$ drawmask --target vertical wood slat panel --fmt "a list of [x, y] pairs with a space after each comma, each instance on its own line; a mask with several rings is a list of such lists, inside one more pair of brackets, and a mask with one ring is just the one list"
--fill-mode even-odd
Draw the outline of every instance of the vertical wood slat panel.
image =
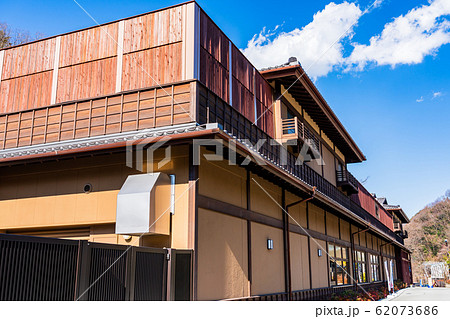
[[[76, 65], [59, 69], [58, 80], [57, 98], [55, 102], [59, 103], [71, 100], [78, 100], [93, 97], [111, 94], [115, 92], [116, 76], [116, 69], [117, 65], [116, 61], [117, 57], [112, 57], [105, 59]], [[72, 79], [71, 83], [67, 83], [67, 79]]]
[[124, 91], [141, 88], [181, 81], [182, 69], [182, 61], [181, 56], [182, 44], [179, 42], [177, 43], [136, 52], [124, 54], [123, 59], [122, 90]]
[[[228, 95], [230, 91], [228, 84], [232, 86], [232, 95], [230, 98], [234, 107], [249, 119], [254, 121], [255, 117], [255, 97], [259, 115], [261, 118], [258, 122], [258, 126], [265, 131], [271, 136], [273, 136], [273, 117], [272, 113], [269, 109], [272, 103], [272, 89], [259, 73], [254, 71], [253, 67], [236, 46], [232, 45], [230, 51], [228, 40], [223, 33], [204, 12], [201, 12], [200, 23], [200, 43], [201, 47], [200, 56], [200, 63], [201, 65], [199, 79], [203, 83], [211, 90], [224, 100], [228, 102]], [[228, 71], [229, 59], [232, 61], [232, 69]], [[229, 83], [228, 77], [230, 77], [232, 83]], [[231, 50], [232, 57], [228, 57]], [[232, 76], [228, 75], [231, 70]]]
[[2, 72], [2, 80], [4, 80], [24, 76], [51, 70], [52, 68], [52, 63], [54, 56], [54, 52], [53, 48], [55, 44], [55, 38], [52, 38], [4, 50], [5, 57], [4, 66]]
[[1, 92], [0, 101], [0, 112], [14, 112], [34, 108], [45, 106], [50, 104], [51, 90], [50, 86], [53, 70], [43, 72], [34, 74], [27, 76], [9, 79], [1, 81], [0, 94]]
[[90, 61], [111, 57], [117, 54], [117, 35], [118, 21], [107, 25], [68, 34], [62, 36], [61, 40], [60, 65], [61, 68]]
[[[116, 69], [116, 62], [111, 60], [103, 63], [99, 61], [115, 58], [117, 54], [118, 22], [114, 22], [106, 25], [75, 32], [61, 36], [61, 52], [58, 63], [63, 75], [58, 75], [58, 87], [56, 103], [72, 100], [109, 94], [114, 92], [114, 81], [108, 81], [115, 78], [112, 70]], [[10, 112], [39, 107], [49, 105], [50, 96], [48, 92], [51, 88], [48, 77], [35, 77], [42, 72], [51, 72], [54, 62], [56, 37], [5, 50], [5, 58], [0, 87], [0, 112]], [[124, 20], [126, 25], [125, 50], [127, 52], [169, 45], [173, 43], [181, 44], [182, 38], [182, 6], [168, 9], [134, 18]], [[155, 72], [157, 81], [181, 81], [181, 45], [175, 47], [161, 47], [158, 52], [152, 52], [153, 56], [160, 57], [162, 61], [149, 60], [144, 67], [152, 68]], [[158, 68], [153, 64], [174, 66], [169, 72], [158, 72]], [[143, 86], [132, 86], [127, 89], [133, 89], [156, 85], [147, 80], [143, 80]], [[85, 67], [78, 66], [86, 63], [94, 63]], [[26, 77], [26, 80], [18, 80], [17, 77]], [[85, 81], [94, 77], [96, 81]], [[71, 67], [77, 70], [68, 71]]]

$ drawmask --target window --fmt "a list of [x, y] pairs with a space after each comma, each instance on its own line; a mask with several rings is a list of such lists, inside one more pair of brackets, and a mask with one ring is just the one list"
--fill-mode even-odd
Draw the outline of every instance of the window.
[[375, 210], [376, 218], [379, 219], [380, 219], [379, 210], [379, 208], [377, 204], [375, 204]]
[[329, 243], [328, 246], [328, 251], [330, 258], [329, 260], [330, 264], [330, 282], [331, 286], [349, 284], [349, 261], [348, 248], [333, 244]]
[[364, 252], [359, 251], [355, 251], [355, 270], [356, 280], [361, 283], [367, 282], [368, 281], [366, 273], [366, 257]]
[[380, 269], [379, 256], [371, 254], [370, 255], [370, 263], [371, 281], [373, 282], [382, 280], [380, 278]]

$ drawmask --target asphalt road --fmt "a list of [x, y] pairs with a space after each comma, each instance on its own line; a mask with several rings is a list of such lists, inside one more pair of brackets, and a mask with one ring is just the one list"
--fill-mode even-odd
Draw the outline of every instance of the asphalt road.
[[416, 287], [408, 288], [401, 291], [397, 297], [390, 299], [390, 301], [450, 301], [450, 288], [432, 288]]

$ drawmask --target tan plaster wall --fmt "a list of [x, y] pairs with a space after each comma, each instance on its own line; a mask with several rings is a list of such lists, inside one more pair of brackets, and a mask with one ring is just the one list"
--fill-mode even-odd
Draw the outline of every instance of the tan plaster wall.
[[213, 300], [248, 296], [248, 276], [247, 271], [248, 267], [247, 252], [247, 230], [246, 221], [244, 220], [208, 210], [199, 209], [198, 216], [198, 300]]
[[[291, 217], [289, 218], [289, 222], [294, 225], [296, 225], [300, 224], [300, 226], [306, 229], [307, 227], [307, 221], [306, 206], [307, 204], [308, 203], [304, 202], [293, 206], [289, 208], [289, 214]], [[301, 200], [301, 198], [287, 191], [286, 192], [286, 203], [287, 205], [296, 201]]]
[[341, 231], [340, 230], [341, 239], [346, 241], [350, 242], [350, 224], [346, 221], [341, 219], [340, 221], [340, 225]]
[[251, 198], [251, 210], [265, 215], [279, 219], [282, 219], [282, 215], [281, 202], [282, 193], [281, 188], [277, 186], [258, 176], [251, 174], [250, 190]]
[[[321, 240], [314, 240], [310, 239], [311, 255], [311, 266], [312, 284], [312, 288], [328, 287], [328, 272], [327, 263], [328, 259], [326, 253], [326, 242]], [[322, 249], [322, 255], [320, 258], [318, 255], [318, 249]]]
[[308, 208], [309, 224], [309, 228], [324, 234], [325, 232], [325, 219], [324, 210], [315, 205], [310, 202], [308, 202]]
[[324, 178], [326, 179], [335, 186], [336, 186], [336, 175], [335, 158], [333, 154], [326, 148], [328, 147], [323, 146], [322, 148], [323, 168]]
[[[101, 235], [92, 235], [82, 237], [94, 241], [114, 243], [124, 243], [122, 236], [115, 236], [115, 226], [117, 195], [128, 175], [144, 173], [126, 166], [125, 153], [62, 160], [22, 166], [4, 167], [0, 169], [1, 178], [0, 183], [0, 229], [9, 233], [37, 232], [41, 236], [57, 237], [60, 230], [74, 230], [84, 226], [92, 232], [93, 227], [107, 227], [108, 231], [102, 231]], [[188, 248], [188, 171], [188, 146], [177, 146], [172, 148], [172, 160], [168, 165], [161, 167], [158, 171], [176, 175], [176, 183], [175, 194], [176, 200], [172, 226], [173, 231], [172, 248]], [[82, 187], [89, 182], [92, 186], [92, 192], [85, 194]], [[155, 162], [162, 157], [163, 150], [155, 155]], [[146, 243], [156, 243], [155, 238], [149, 240], [142, 240]], [[143, 172], [147, 172], [147, 166], [144, 160]]]
[[[252, 237], [251, 243], [252, 251], [252, 295], [264, 294], [281, 292], [285, 292], [284, 275], [283, 239], [282, 230], [272, 227], [256, 223], [252, 223], [251, 227]], [[267, 239], [272, 239], [274, 247], [273, 250], [267, 250]]]
[[338, 217], [332, 214], [327, 212], [326, 215], [326, 221], [327, 235], [337, 238], [339, 238], [339, 224]]
[[[236, 165], [229, 165], [227, 161], [212, 161], [206, 160], [202, 155], [199, 170], [199, 194], [206, 196], [244, 208], [246, 207], [246, 170], [243, 168]], [[212, 154], [212, 152], [206, 151], [201, 154]]]
[[294, 233], [290, 233], [290, 240], [291, 262], [291, 277], [292, 288], [295, 292], [295, 290], [310, 289], [309, 274], [308, 244], [308, 238], [302, 235]]

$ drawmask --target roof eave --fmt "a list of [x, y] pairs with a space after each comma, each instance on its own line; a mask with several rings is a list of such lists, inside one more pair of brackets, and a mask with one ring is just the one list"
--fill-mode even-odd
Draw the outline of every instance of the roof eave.
[[285, 77], [294, 76], [299, 79], [299, 82], [312, 92], [320, 103], [317, 103], [323, 113], [332, 123], [353, 151], [356, 160], [350, 161], [351, 162], [361, 162], [366, 160], [365, 156], [337, 117], [314, 84], [300, 65], [293, 65], [291, 66], [286, 66], [274, 69], [270, 69], [259, 71], [267, 80], [274, 80]]

